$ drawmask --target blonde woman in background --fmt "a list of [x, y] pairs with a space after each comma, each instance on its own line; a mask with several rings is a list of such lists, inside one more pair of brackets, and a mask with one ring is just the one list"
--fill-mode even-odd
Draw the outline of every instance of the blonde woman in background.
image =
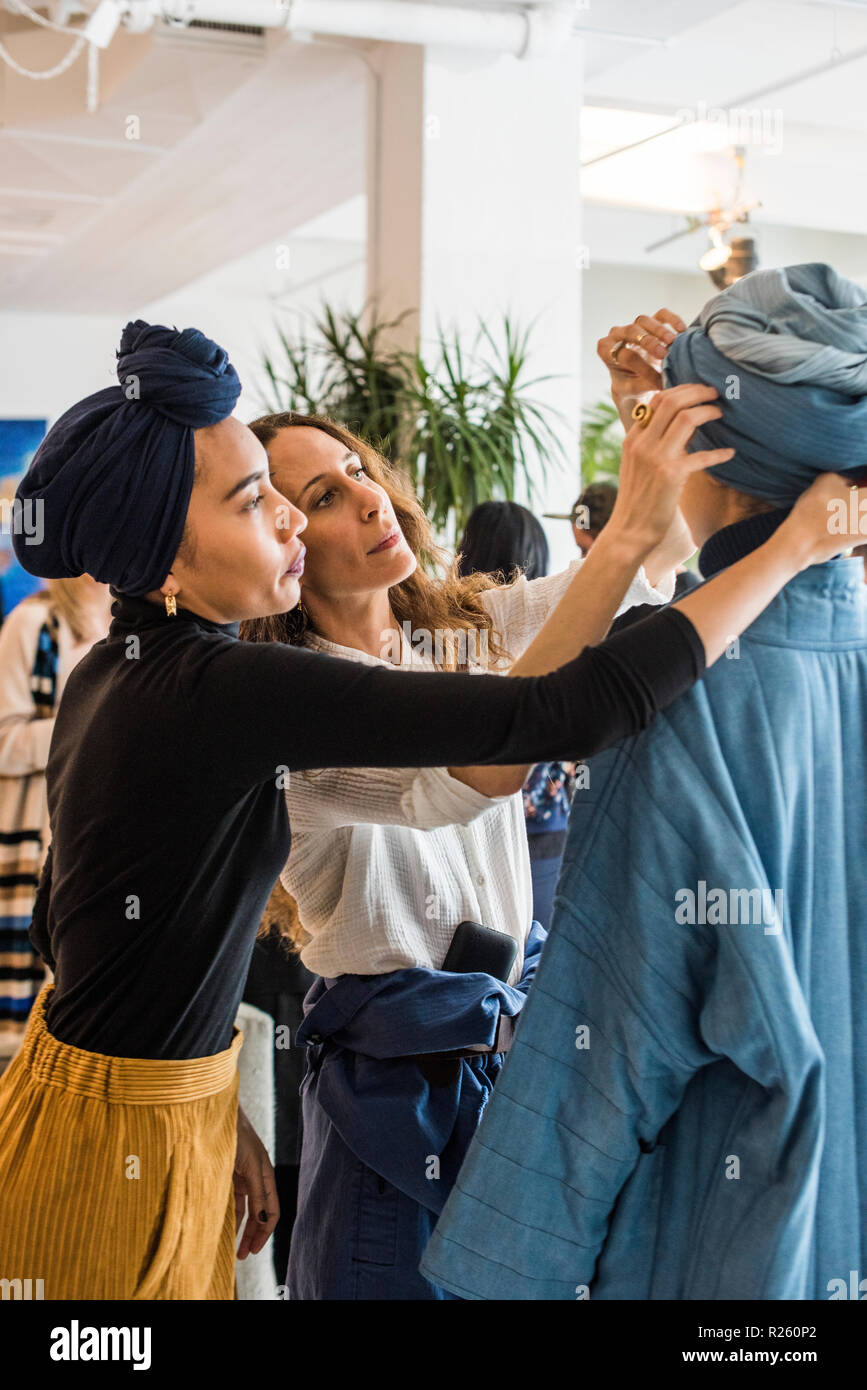
[[28, 935], [36, 889], [50, 839], [44, 775], [57, 706], [70, 671], [95, 643], [108, 633], [111, 600], [108, 587], [85, 576], [47, 581], [47, 589], [25, 599], [12, 609], [0, 630], [0, 1073], [18, 1048], [35, 997], [45, 978], [45, 966], [31, 945]]

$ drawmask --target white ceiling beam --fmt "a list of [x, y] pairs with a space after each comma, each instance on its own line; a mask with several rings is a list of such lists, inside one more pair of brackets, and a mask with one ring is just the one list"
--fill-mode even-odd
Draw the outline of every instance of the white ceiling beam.
[[[364, 192], [366, 71], [354, 51], [279, 43], [248, 79], [202, 119], [168, 153], [136, 167], [136, 174], [110, 199], [74, 193], [55, 201], [90, 203], [62, 246], [16, 267], [10, 256], [0, 272], [0, 297], [7, 308], [53, 308], [60, 312], [126, 312], [130, 305], [145, 304], [272, 240], [275, 250], [297, 226], [351, 196]], [[13, 189], [21, 199], [52, 199], [46, 190]], [[326, 113], [326, 119], [312, 118], [312, 113]]]

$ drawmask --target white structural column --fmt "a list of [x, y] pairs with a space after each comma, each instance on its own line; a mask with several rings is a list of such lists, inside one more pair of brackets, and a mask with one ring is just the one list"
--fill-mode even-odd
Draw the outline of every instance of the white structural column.
[[[368, 219], [368, 290], [389, 318], [408, 307], [419, 312], [405, 323], [402, 340], [430, 343], [438, 324], [457, 326], [468, 345], [480, 314], [494, 330], [506, 311], [524, 326], [532, 320], [530, 376], [556, 376], [532, 390], [563, 415], [562, 436], [568, 459], [567, 471], [551, 475], [536, 502], [536, 511], [566, 511], [577, 496], [580, 357], [581, 275], [586, 260], [581, 235], [579, 168], [582, 44], [570, 38], [551, 54], [525, 59], [411, 45], [380, 44], [369, 53], [379, 75], [371, 90]], [[576, 555], [568, 522], [545, 522], [556, 568]]]

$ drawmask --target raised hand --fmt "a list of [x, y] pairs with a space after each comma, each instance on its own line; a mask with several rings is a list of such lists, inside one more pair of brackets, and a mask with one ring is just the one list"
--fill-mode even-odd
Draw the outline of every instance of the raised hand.
[[719, 464], [731, 458], [735, 451], [731, 447], [688, 453], [686, 447], [697, 427], [722, 416], [716, 387], [689, 383], [656, 393], [649, 403], [650, 415], [647, 424], [633, 423], [624, 440], [617, 498], [606, 532], [626, 534], [645, 553], [661, 542], [673, 525], [683, 485], [690, 473]]
[[831, 472], [820, 474], [798, 499], [792, 511], [779, 529], [791, 533], [794, 552], [803, 555], [804, 566], [823, 562], [854, 546], [864, 545], [867, 540], [867, 488], [854, 486], [851, 480]]
[[686, 323], [671, 310], [662, 307], [655, 316], [640, 315], [629, 325], [612, 327], [607, 335], [597, 342], [597, 353], [611, 374], [612, 396], [625, 427], [629, 428], [631, 423], [630, 414], [636, 396], [662, 388], [661, 368], [666, 352], [678, 333], [685, 331]]

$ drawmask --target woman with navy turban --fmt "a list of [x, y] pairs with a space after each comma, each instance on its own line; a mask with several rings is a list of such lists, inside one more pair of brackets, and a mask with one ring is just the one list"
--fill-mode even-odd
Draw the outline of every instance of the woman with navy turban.
[[[513, 763], [591, 754], [641, 727], [697, 678], [794, 572], [830, 551], [824, 504], [837, 484], [822, 481], [767, 545], [685, 603], [594, 647], [638, 566], [669, 528], [685, 474], [728, 457], [728, 449], [686, 454], [684, 447], [696, 426], [717, 418], [713, 389], [686, 385], [659, 397], [650, 423], [627, 440], [621, 510], [564, 598], [562, 633], [543, 630], [551, 673], [530, 679], [392, 672], [275, 643], [245, 644], [237, 638], [241, 619], [286, 612], [298, 602], [305, 517], [270, 485], [265, 451], [253, 433], [232, 416], [241, 385], [223, 350], [195, 329], [179, 331], [137, 321], [124, 328], [117, 364], [119, 382], [72, 406], [49, 431], [18, 490], [15, 547], [24, 568], [45, 578], [86, 574], [113, 587], [113, 625], [71, 675], [58, 711], [47, 770], [52, 843], [37, 897], [30, 937], [55, 974], [35, 1004], [22, 1047], [0, 1082], [0, 1268], [5, 1276], [42, 1279], [45, 1299], [231, 1299], [234, 1232], [249, 1209], [239, 1255], [262, 1248], [278, 1216], [270, 1162], [237, 1107], [238, 1031], [232, 1029], [262, 911], [290, 849], [285, 780], [296, 768]], [[466, 1036], [466, 1046], [490, 1047], [492, 1038]]]

